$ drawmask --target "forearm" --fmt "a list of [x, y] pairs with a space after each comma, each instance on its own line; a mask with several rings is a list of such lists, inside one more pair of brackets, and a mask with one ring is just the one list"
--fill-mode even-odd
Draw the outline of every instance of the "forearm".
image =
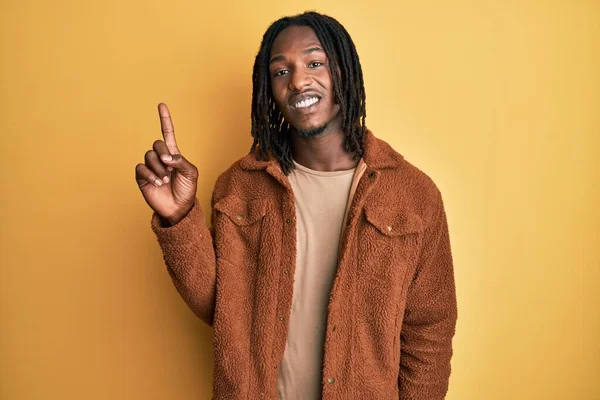
[[452, 341], [455, 331], [457, 316], [457, 306], [452, 257], [445, 212], [440, 198], [438, 207], [428, 228], [424, 233], [423, 246], [415, 274], [408, 291], [406, 307], [401, 334], [401, 356], [399, 381], [400, 399], [405, 400], [439, 400], [444, 399], [448, 389], [451, 367], [450, 363], [453, 352]]
[[214, 306], [216, 271], [216, 263], [212, 235], [205, 222], [205, 218], [197, 199], [195, 204], [188, 214], [175, 225], [167, 227], [163, 226], [158, 215], [153, 215], [152, 222], [152, 228], [156, 235], [169, 273], [175, 286], [184, 300], [196, 315], [208, 324], [212, 324]]
[[429, 400], [443, 400], [447, 392], [451, 370], [451, 358], [453, 353], [452, 340], [454, 335], [456, 318], [455, 307], [449, 302], [448, 310], [437, 315], [439, 319], [435, 321], [430, 320], [403, 325], [401, 337], [401, 357], [399, 383], [401, 400], [414, 400], [418, 399]]

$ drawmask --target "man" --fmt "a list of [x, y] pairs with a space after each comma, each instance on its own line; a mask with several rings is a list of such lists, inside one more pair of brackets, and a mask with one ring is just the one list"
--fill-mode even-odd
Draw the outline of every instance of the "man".
[[446, 218], [440, 193], [432, 180], [365, 128], [365, 94], [359, 58], [348, 32], [333, 18], [313, 12], [276, 20], [265, 33], [253, 69], [252, 134], [255, 139], [250, 153], [217, 178], [212, 198], [212, 227], [208, 229], [196, 197], [197, 169], [179, 153], [169, 112], [164, 104], [158, 106], [164, 141], [157, 141], [136, 170], [136, 179], [144, 197], [154, 212], [152, 223], [173, 282], [191, 309], [214, 329], [214, 399], [443, 399], [447, 391], [454, 333], [457, 314], [453, 270]]

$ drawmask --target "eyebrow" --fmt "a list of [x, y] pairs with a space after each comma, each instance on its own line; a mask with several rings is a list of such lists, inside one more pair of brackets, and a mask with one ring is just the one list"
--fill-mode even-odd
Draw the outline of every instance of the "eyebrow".
[[[324, 53], [324, 51], [321, 47], [315, 46], [302, 51], [302, 54], [305, 55], [309, 54], [313, 52], [319, 51]], [[286, 56], [282, 55], [277, 55], [273, 57], [272, 57], [270, 61], [270, 65], [271, 64], [275, 62], [284, 61]]]

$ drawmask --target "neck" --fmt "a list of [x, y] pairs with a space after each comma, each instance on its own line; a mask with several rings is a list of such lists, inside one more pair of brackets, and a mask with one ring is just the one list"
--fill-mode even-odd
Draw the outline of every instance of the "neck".
[[310, 169], [321, 171], [339, 171], [352, 169], [356, 167], [359, 162], [353, 159], [353, 154], [346, 152], [343, 145], [345, 136], [341, 128], [337, 124], [328, 128], [320, 135], [313, 137], [301, 137], [294, 131], [291, 132], [292, 155], [296, 162]]

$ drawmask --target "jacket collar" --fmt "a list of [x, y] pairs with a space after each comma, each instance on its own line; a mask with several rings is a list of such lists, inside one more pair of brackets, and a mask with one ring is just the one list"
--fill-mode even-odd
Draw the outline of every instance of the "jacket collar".
[[[374, 136], [368, 128], [365, 137], [365, 147], [363, 157], [364, 162], [372, 169], [376, 169], [395, 168], [401, 165], [404, 158], [401, 154], [397, 153], [388, 143]], [[279, 168], [279, 164], [278, 160], [273, 154], [269, 152], [269, 160], [257, 160], [255, 152], [247, 155], [240, 160], [240, 168], [247, 170], [258, 170], [265, 169], [271, 166]]]

